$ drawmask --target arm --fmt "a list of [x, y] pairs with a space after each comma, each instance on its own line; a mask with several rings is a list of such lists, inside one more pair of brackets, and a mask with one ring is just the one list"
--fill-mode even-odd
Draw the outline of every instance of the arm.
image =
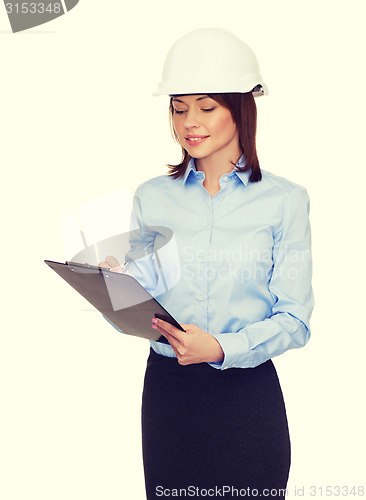
[[125, 272], [135, 277], [139, 282], [149, 293], [153, 294], [158, 287], [159, 277], [156, 271], [154, 253], [154, 248], [155, 234], [144, 226], [142, 215], [141, 202], [141, 188], [138, 187], [134, 195], [130, 226], [130, 239], [129, 237], [130, 248], [125, 257]]
[[241, 368], [254, 367], [290, 349], [302, 347], [308, 342], [310, 335], [309, 321], [313, 307], [313, 296], [311, 282], [312, 271], [311, 250], [311, 236], [309, 220], [309, 198], [305, 188], [300, 186], [290, 193], [284, 204], [282, 230], [276, 237], [273, 249], [273, 271], [269, 284], [269, 289], [275, 302], [270, 317], [247, 326], [236, 332], [221, 333], [213, 335], [219, 343], [224, 353], [223, 362], [209, 364], [214, 367], [220, 369], [235, 367]]
[[[135, 192], [133, 200], [133, 209], [131, 214], [129, 238], [130, 249], [126, 252], [124, 265], [121, 267], [113, 257], [107, 257], [105, 262], [99, 263], [106, 267], [110, 267], [115, 271], [132, 275], [154, 298], [165, 292], [177, 282], [179, 275], [177, 263], [178, 255], [172, 231], [168, 228], [160, 226], [147, 226], [144, 222], [141, 205], [142, 195], [142, 189], [139, 185]], [[165, 257], [164, 261], [175, 262], [175, 266], [170, 267], [176, 271], [171, 273], [168, 268], [163, 272], [158, 254]], [[119, 332], [123, 333], [110, 321], [105, 316], [105, 319], [115, 327]]]

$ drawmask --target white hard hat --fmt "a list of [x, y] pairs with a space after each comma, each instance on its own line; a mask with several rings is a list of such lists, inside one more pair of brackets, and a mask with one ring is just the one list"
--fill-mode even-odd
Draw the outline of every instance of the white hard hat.
[[268, 94], [268, 89], [263, 81], [255, 54], [250, 47], [228, 30], [213, 28], [204, 28], [191, 31], [176, 41], [169, 51], [164, 64], [162, 79], [153, 95], [157, 96], [162, 95], [213, 93], [241, 93], [252, 92], [255, 97]]

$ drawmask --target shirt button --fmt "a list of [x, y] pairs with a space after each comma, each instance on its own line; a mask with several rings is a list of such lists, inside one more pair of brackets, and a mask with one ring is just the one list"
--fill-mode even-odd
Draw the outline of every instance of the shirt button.
[[200, 256], [199, 260], [202, 262], [206, 259], [202, 256]]
[[235, 362], [232, 366], [232, 367], [236, 367], [236, 366]]
[[228, 177], [226, 176], [224, 176], [223, 180], [226, 181], [227, 181]]
[[224, 369], [225, 370], [229, 368], [228, 366], [225, 366]]
[[201, 301], [204, 300], [204, 297], [202, 295], [197, 298]]
[[204, 227], [208, 227], [209, 225], [209, 224], [207, 221], [205, 224], [204, 222]]

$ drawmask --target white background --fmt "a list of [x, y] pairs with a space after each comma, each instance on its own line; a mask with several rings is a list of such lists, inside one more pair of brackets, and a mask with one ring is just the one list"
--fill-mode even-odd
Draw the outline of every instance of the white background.
[[[161, 1], [82, 0], [71, 12], [46, 25], [13, 35], [4, 9], [0, 4], [1, 103], [0, 108], [1, 226], [1, 428], [1, 500], [115, 500], [123, 498], [145, 499], [140, 438], [140, 407], [143, 378], [149, 348], [148, 341], [122, 336], [43, 263], [43, 259], [65, 260], [60, 224], [64, 215], [78, 205], [123, 188], [132, 194], [138, 183], [167, 171], [165, 164], [180, 160], [180, 149], [171, 138], [168, 123], [168, 97], [151, 97], [160, 78], [164, 57], [173, 42], [188, 31], [203, 27], [221, 27], [232, 31], [254, 48], [271, 95], [258, 99], [258, 153], [262, 168], [306, 186], [310, 196], [313, 243], [315, 308], [312, 321], [312, 339], [304, 349], [288, 352], [275, 360], [285, 397], [292, 441], [292, 465], [288, 487], [290, 498], [295, 498], [295, 490], [304, 487], [304, 498], [311, 498], [311, 486], [316, 486], [315, 497], [325, 496], [325, 486], [336, 497], [336, 486], [358, 487], [365, 484], [364, 381], [365, 324], [364, 320], [365, 246], [364, 230], [365, 142], [365, 1], [292, 0], [171, 2]], [[120, 213], [121, 225], [126, 223], [126, 213]]]

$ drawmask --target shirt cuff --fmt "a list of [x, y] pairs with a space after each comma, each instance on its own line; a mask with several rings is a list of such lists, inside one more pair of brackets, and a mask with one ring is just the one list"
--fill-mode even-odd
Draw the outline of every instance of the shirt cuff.
[[217, 369], [225, 370], [229, 368], [235, 368], [241, 367], [240, 356], [247, 353], [249, 349], [248, 341], [246, 337], [242, 334], [236, 333], [222, 333], [220, 334], [214, 334], [213, 336], [219, 343], [224, 353], [224, 359], [220, 362], [207, 363], [211, 366]]

